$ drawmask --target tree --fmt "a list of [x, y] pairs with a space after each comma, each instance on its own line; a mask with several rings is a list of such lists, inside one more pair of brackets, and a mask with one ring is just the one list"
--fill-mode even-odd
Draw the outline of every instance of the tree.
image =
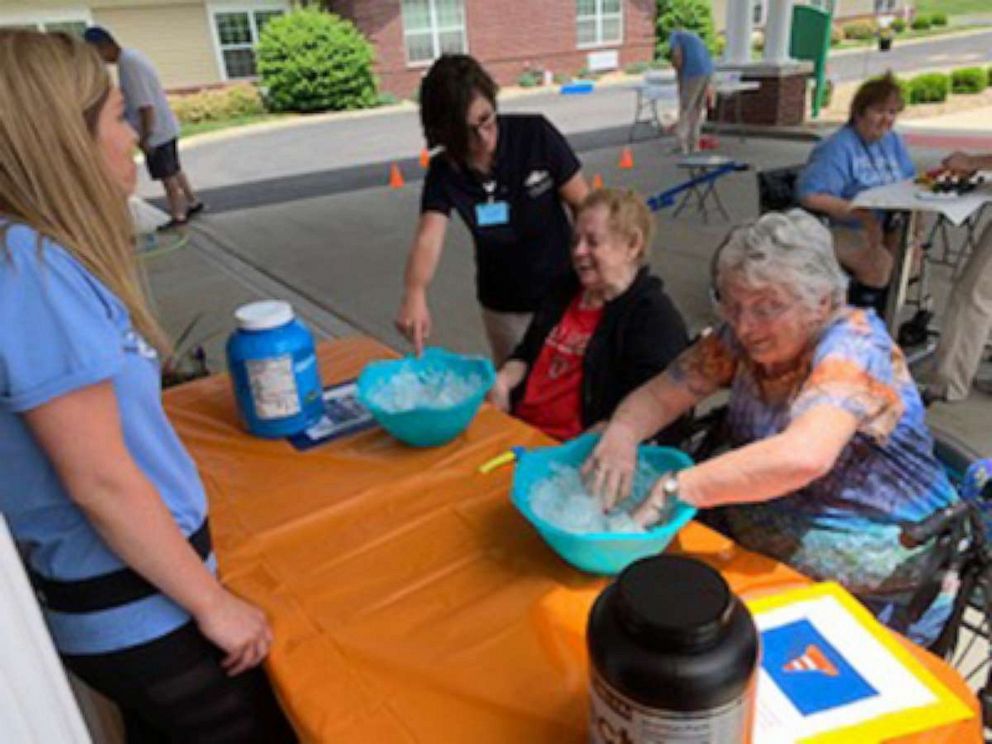
[[309, 112], [365, 108], [377, 104], [377, 83], [373, 70], [373, 47], [351, 22], [332, 14], [313, 9], [301, 9], [273, 19], [266, 24], [257, 47], [258, 70], [270, 110]]
[[668, 38], [671, 31], [680, 28], [694, 32], [701, 37], [712, 53], [716, 50], [716, 37], [710, 0], [657, 0], [655, 59], [666, 59], [669, 54]]

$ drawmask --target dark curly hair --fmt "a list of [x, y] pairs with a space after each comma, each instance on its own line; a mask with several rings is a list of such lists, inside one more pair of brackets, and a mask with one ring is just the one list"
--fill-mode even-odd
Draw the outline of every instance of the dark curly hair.
[[476, 60], [469, 55], [454, 54], [442, 56], [433, 64], [421, 83], [419, 96], [421, 121], [428, 148], [443, 146], [451, 159], [462, 166], [466, 163], [469, 150], [469, 132], [466, 122], [467, 112], [471, 103], [477, 95], [481, 95], [495, 107], [498, 87], [492, 78]]

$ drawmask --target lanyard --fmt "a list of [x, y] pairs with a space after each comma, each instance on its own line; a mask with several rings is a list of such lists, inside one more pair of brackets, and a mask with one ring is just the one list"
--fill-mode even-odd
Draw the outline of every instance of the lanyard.
[[[890, 159], [883, 154], [882, 160], [885, 166], [885, 173], [880, 169], [874, 155], [859, 134], [859, 139], [863, 150], [870, 163], [872, 168], [880, 178], [882, 184], [893, 182], [899, 180], [897, 175], [892, 171]], [[890, 180], [886, 180], [887, 176]]]

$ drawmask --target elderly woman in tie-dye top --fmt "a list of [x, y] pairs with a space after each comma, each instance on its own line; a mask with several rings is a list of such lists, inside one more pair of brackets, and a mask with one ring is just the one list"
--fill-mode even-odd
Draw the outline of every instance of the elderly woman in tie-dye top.
[[784, 561], [813, 578], [838, 581], [859, 597], [883, 620], [922, 642], [933, 640], [949, 610], [948, 597], [941, 595], [918, 620], [908, 606], [918, 587], [939, 573], [932, 545], [909, 551], [898, 544], [899, 522], [924, 518], [957, 498], [933, 452], [933, 442], [925, 424], [923, 407], [902, 355], [873, 311], [851, 308], [844, 303], [847, 281], [834, 256], [828, 231], [810, 216], [798, 210], [787, 214], [769, 214], [730, 233], [715, 262], [715, 277], [724, 324], [686, 351], [665, 371], [629, 395], [620, 406], [585, 467], [586, 477], [609, 509], [629, 492], [637, 444], [719, 389], [730, 387], [727, 426], [731, 451], [688, 469], [664, 476], [634, 514], [643, 524], [654, 522], [673, 496], [702, 508], [721, 506], [722, 524], [741, 545]]

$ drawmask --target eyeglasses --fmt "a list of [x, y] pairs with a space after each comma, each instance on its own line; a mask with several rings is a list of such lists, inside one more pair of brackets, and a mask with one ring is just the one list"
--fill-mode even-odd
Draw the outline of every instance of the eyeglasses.
[[796, 302], [784, 302], [777, 300], [761, 300], [751, 305], [745, 306], [738, 303], [721, 302], [718, 307], [723, 318], [733, 325], [739, 325], [746, 315], [754, 322], [761, 324], [773, 321], [795, 306]]
[[480, 138], [483, 130], [490, 131], [496, 124], [496, 110], [491, 110], [475, 124], [469, 123], [467, 125], [470, 134]]

